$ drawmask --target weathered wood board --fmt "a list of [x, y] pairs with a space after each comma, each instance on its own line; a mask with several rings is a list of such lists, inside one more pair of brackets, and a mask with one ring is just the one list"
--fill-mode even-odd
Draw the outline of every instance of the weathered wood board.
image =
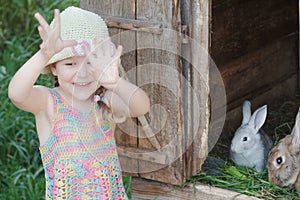
[[161, 183], [135, 178], [132, 181], [132, 199], [137, 200], [151, 200], [155, 199], [160, 200], [171, 200], [169, 199], [176, 200], [222, 200], [226, 199], [243, 200], [259, 200], [259, 198], [247, 196], [248, 195], [242, 195], [236, 192], [218, 188], [205, 185], [199, 183], [194, 185], [192, 184], [187, 185], [184, 187], [176, 187], [169, 185]]
[[[211, 98], [209, 84], [211, 76], [209, 69], [214, 62], [222, 77], [226, 91], [226, 99], [227, 113], [225, 127], [219, 141], [225, 146], [229, 146], [231, 136], [228, 131], [228, 127], [236, 128], [241, 121], [241, 105], [245, 99], [251, 100], [254, 108], [264, 104], [275, 107], [282, 101], [294, 96], [298, 85], [299, 59], [299, 17], [298, 2], [293, 0], [202, 0], [184, 1], [188, 4], [185, 8], [190, 12], [184, 14], [184, 25], [189, 28], [187, 32], [195, 41], [185, 40], [183, 45], [181, 33], [182, 1], [176, 0], [166, 0], [162, 1], [152, 0], [81, 0], [81, 7], [102, 15], [105, 20], [115, 43], [123, 45], [124, 51], [122, 58], [122, 64], [129, 80], [142, 87], [148, 94], [151, 100], [152, 110], [144, 119], [149, 125], [141, 127], [141, 121], [137, 119], [130, 119], [125, 123], [117, 126], [116, 135], [122, 168], [128, 174], [175, 185], [179, 185], [185, 182], [187, 178], [195, 174], [201, 170], [201, 166], [208, 153], [208, 136], [213, 104], [223, 105], [225, 99]], [[195, 42], [211, 55], [211, 61], [209, 55], [197, 50]], [[182, 57], [190, 61], [186, 67], [183, 63]], [[222, 194], [223, 190], [210, 190], [210, 194], [216, 192]], [[220, 118], [224, 117], [221, 111]]]
[[[252, 0], [248, 1], [238, 0], [212, 0], [211, 48], [211, 55], [219, 70], [223, 78], [226, 91], [227, 105], [227, 113], [225, 125], [221, 136], [219, 140], [223, 146], [228, 146], [233, 133], [232, 129], [237, 128], [241, 122], [241, 108], [243, 101], [247, 99], [251, 101], [254, 109], [266, 103], [270, 109], [274, 109], [284, 101], [290, 99], [295, 96], [298, 83], [297, 75], [299, 66], [299, 24], [298, 1], [290, 0]], [[227, 154], [222, 155], [222, 157], [227, 158]]]
[[[171, 184], [180, 185], [184, 183], [187, 178], [199, 172], [207, 154], [207, 136], [209, 120], [209, 113], [208, 100], [209, 88], [207, 88], [209, 71], [207, 53], [188, 56], [196, 69], [190, 71], [192, 78], [183, 79], [181, 61], [181, 29], [179, 7], [179, 0], [158, 1], [154, 0], [145, 1], [141, 0], [131, 1], [106, 0], [102, 1], [90, 0], [81, 1], [81, 7], [99, 14], [103, 17], [108, 26], [114, 42], [123, 45], [124, 51], [122, 58], [122, 64], [125, 70], [125, 75], [128, 79], [144, 89], [150, 97], [151, 105], [151, 112], [142, 119], [128, 119], [126, 123], [116, 125], [116, 136], [122, 168], [125, 173]], [[210, 2], [202, 0], [200, 4], [195, 1], [192, 5], [192, 11], [194, 15], [200, 14], [202, 18], [194, 17], [192, 21], [195, 25], [191, 31], [194, 36], [194, 40], [203, 47], [208, 48], [209, 44], [209, 20]], [[183, 98], [182, 81], [188, 81], [188, 85], [197, 91], [198, 95], [191, 95], [192, 90], [186, 91], [190, 98]], [[189, 105], [189, 111], [182, 109], [182, 104]], [[186, 132], [182, 127], [195, 127]], [[186, 44], [196, 49], [196, 45]], [[183, 124], [183, 117], [187, 123]], [[206, 27], [199, 32], [202, 26]], [[187, 52], [191, 54], [192, 50]]]

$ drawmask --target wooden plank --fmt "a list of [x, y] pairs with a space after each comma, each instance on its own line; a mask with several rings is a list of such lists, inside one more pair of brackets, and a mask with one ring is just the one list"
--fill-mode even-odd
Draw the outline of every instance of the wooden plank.
[[[135, 19], [135, 6], [136, 8], [135, 0], [100, 0], [102, 1], [94, 0], [81, 0], [80, 4], [83, 9], [89, 10], [102, 16], [111, 16], [130, 19]], [[123, 46], [122, 65], [127, 73], [126, 74], [130, 81], [136, 84], [137, 83], [136, 74], [136, 38], [135, 31], [125, 31], [121, 29], [115, 28], [108, 28], [113, 41], [115, 44]], [[117, 145], [121, 147], [124, 146], [137, 147], [137, 128], [136, 123], [138, 122], [134, 119], [127, 119], [126, 122], [117, 125], [115, 130], [115, 134]], [[137, 169], [138, 164], [137, 160], [133, 160], [120, 158], [122, 169]], [[130, 175], [137, 175], [137, 171], [136, 173], [130, 173]]]
[[298, 52], [298, 68], [297, 81], [296, 96], [299, 97], [300, 97], [300, 33], [299, 35], [300, 31], [300, 2], [298, 2], [298, 49], [299, 47]]
[[190, 44], [191, 48], [191, 61], [190, 80], [191, 88], [189, 92], [189, 100], [188, 104], [189, 110], [189, 128], [187, 133], [185, 133], [186, 145], [188, 145], [191, 140], [193, 144], [185, 147], [188, 148], [186, 159], [186, 169], [187, 177], [190, 177], [200, 171], [203, 163], [208, 153], [208, 138], [210, 114], [209, 97], [210, 90], [209, 85], [209, 73], [210, 57], [208, 53], [210, 46], [210, 27], [211, 5], [211, 0], [195, 0], [190, 2], [191, 6], [191, 36], [192, 40]]
[[259, 200], [259, 198], [243, 195], [236, 192], [218, 188], [205, 185], [198, 183], [194, 185], [190, 184], [182, 188], [180, 188], [165, 184], [136, 178], [132, 178], [132, 199], [139, 200], [151, 200], [155, 199], [160, 200], [170, 200], [168, 199], [177, 200], [204, 200], [202, 199], [209, 200], [222, 200], [226, 199], [245, 200]]
[[226, 1], [231, 1], [229, 0], [212, 0], [212, 3], [213, 7], [220, 6], [222, 4], [226, 3]]
[[[268, 110], [275, 110], [285, 101], [289, 100], [294, 99], [295, 95], [297, 79], [297, 75], [295, 74], [288, 79], [273, 85], [269, 90], [261, 94], [247, 98], [251, 101], [253, 109], [257, 108], [265, 104], [269, 105], [268, 106]], [[226, 115], [226, 119], [222, 134], [219, 139], [219, 142], [215, 145], [218, 146], [211, 151], [212, 155], [218, 155], [224, 160], [228, 159], [229, 151], [229, 147], [234, 133], [236, 129], [240, 126], [242, 119], [242, 104], [229, 110]], [[270, 135], [271, 139], [274, 137], [273, 133], [266, 132]], [[267, 119], [268, 121], [268, 116]], [[242, 99], [241, 102], [242, 103]]]
[[128, 30], [140, 31], [152, 33], [157, 34], [161, 34], [163, 30], [162, 27], [163, 26], [161, 23], [157, 23], [149, 21], [135, 20], [117, 17], [107, 16], [102, 16], [102, 17], [109, 28], [116, 28]]
[[151, 162], [153, 163], [157, 163], [162, 165], [166, 165], [170, 164], [169, 158], [168, 155], [162, 152], [157, 151], [153, 152], [150, 152], [146, 150], [144, 150], [140, 148], [137, 150], [136, 148], [124, 147], [122, 148], [118, 148], [118, 155], [123, 157], [127, 157], [133, 159]]
[[[142, 66], [137, 70], [138, 85], [144, 85], [143, 89], [146, 90], [149, 95], [151, 102], [152, 107], [149, 115], [150, 121], [150, 126], [153, 130], [162, 148], [162, 152], [169, 154], [170, 148], [166, 148], [174, 138], [177, 145], [172, 147], [173, 149], [171, 153], [176, 152], [180, 154], [182, 146], [181, 142], [183, 137], [181, 127], [178, 125], [181, 124], [179, 89], [180, 85], [178, 69], [179, 65], [178, 54], [179, 50], [178, 41], [178, 34], [173, 34], [164, 30], [161, 35], [148, 34], [137, 32], [137, 43], [138, 51], [137, 58], [138, 66]], [[172, 4], [177, 1], [170, 0], [162, 1], [151, 0], [147, 1], [141, 0], [137, 0], [137, 7], [136, 20], [149, 20], [159, 22], [163, 24], [165, 28], [173, 29], [173, 21], [177, 16], [173, 17], [173, 8], [177, 6]], [[181, 174], [183, 170], [180, 162], [176, 166], [172, 165], [166, 167], [147, 162], [140, 161], [139, 166], [141, 176], [146, 178], [170, 183], [179, 184], [183, 181]], [[144, 131], [139, 128], [139, 148], [148, 149], [151, 151], [156, 151], [149, 142]], [[149, 169], [162, 169], [153, 171], [149, 173]], [[170, 53], [172, 51], [175, 53]]]
[[[128, 18], [127, 22], [134, 23], [151, 19], [151, 23], [162, 23], [165, 29], [160, 35], [142, 32], [129, 32], [114, 28], [109, 29], [115, 43], [123, 45], [125, 54], [122, 58], [122, 63], [130, 80], [143, 88], [149, 94], [152, 106], [149, 115], [149, 126], [136, 126], [131, 118], [124, 123], [118, 125], [115, 131], [120, 154], [122, 169], [134, 175], [138, 172], [140, 176], [150, 179], [180, 185], [186, 180], [187, 174], [191, 175], [199, 171], [207, 153], [208, 111], [208, 58], [206, 53], [209, 45], [209, 21], [210, 1], [203, 0], [199, 2], [193, 0], [193, 16], [199, 16], [193, 18], [195, 25], [193, 32], [197, 45], [191, 48], [198, 48], [198, 43], [206, 49], [205, 54], [195, 55], [192, 59], [193, 65], [197, 68], [190, 71], [190, 82], [194, 90], [200, 91], [199, 95], [193, 96], [194, 91], [190, 90], [190, 98], [185, 103], [193, 102], [189, 107], [189, 124], [193, 127], [191, 136], [181, 130], [183, 125], [181, 109], [182, 97], [181, 91], [180, 46], [181, 38], [178, 22], [179, 0], [158, 1], [154, 0], [148, 1], [128, 1], [104, 0], [100, 2], [93, 0], [81, 1], [81, 6], [103, 16], [114, 16], [119, 19]], [[137, 65], [129, 67], [133, 62]], [[128, 147], [133, 151], [128, 153]], [[189, 153], [185, 153], [190, 146]], [[197, 105], [197, 110], [192, 109]], [[148, 152], [139, 149], [150, 150]], [[175, 29], [177, 32], [170, 31]], [[201, 113], [199, 119], [198, 113]]]
[[298, 31], [298, 1], [292, 0], [253, 0], [249, 1], [241, 0], [224, 0], [222, 3], [214, 1], [217, 5], [212, 7], [212, 40], [211, 53], [215, 62], [219, 67], [223, 67], [227, 63], [232, 61], [248, 53], [256, 50], [282, 38], [290, 34]]
[[295, 34], [278, 41], [277, 42], [264, 47], [257, 51], [248, 54], [226, 65], [220, 70], [226, 87], [228, 104], [228, 111], [238, 106], [240, 106], [245, 99], [254, 97], [264, 93], [271, 89], [275, 85], [289, 78], [297, 73], [298, 61], [298, 35]]
[[[268, 0], [264, 1], [254, 0], [249, 1], [235, 0], [213, 0], [212, 33], [212, 46], [211, 53], [213, 58], [221, 72], [225, 84], [228, 103], [227, 108], [226, 123], [218, 144], [222, 150], [229, 145], [235, 128], [239, 127], [241, 120], [241, 106], [244, 100], [248, 99], [252, 101], [254, 107], [266, 104], [271, 107], [291, 97], [294, 93], [297, 82], [295, 77], [298, 66], [299, 51], [298, 47], [298, 8], [297, 1], [287, 0]], [[223, 152], [216, 152], [216, 149], [213, 153], [223, 156], [228, 156]], [[223, 151], [227, 152], [228, 148]]]
[[[183, 148], [185, 153], [184, 162], [183, 168], [188, 168], [192, 164], [193, 158], [192, 159], [193, 153], [193, 149], [191, 145], [193, 137], [189, 137], [188, 133], [192, 133], [193, 123], [191, 119], [192, 113], [192, 107], [190, 102], [192, 97], [191, 88], [191, 84], [192, 80], [191, 77], [192, 73], [191, 66], [191, 47], [189, 39], [190, 34], [189, 27], [191, 15], [190, 8], [191, 8], [190, 4], [191, 0], [180, 0], [180, 16], [182, 25], [181, 30], [182, 35], [181, 38], [182, 39], [181, 52], [182, 59], [181, 60], [182, 64], [181, 65], [181, 71], [182, 75], [181, 79], [181, 85], [182, 95], [181, 99], [182, 103], [181, 108], [183, 117], [182, 120], [182, 128], [185, 135], [185, 140]], [[190, 170], [186, 169], [184, 173], [189, 174]]]

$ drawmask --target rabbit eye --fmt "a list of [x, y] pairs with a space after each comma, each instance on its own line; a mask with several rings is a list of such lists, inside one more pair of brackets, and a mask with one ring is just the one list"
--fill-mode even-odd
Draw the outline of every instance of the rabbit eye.
[[243, 137], [242, 141], [244, 142], [248, 140], [248, 138], [247, 137]]
[[276, 162], [278, 165], [282, 164], [282, 160], [283, 162], [282, 157], [278, 157], [276, 160]]

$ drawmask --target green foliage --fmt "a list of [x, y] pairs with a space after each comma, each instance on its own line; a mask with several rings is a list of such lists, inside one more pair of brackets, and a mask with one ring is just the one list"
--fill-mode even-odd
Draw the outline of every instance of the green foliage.
[[267, 170], [265, 170], [261, 173], [259, 173], [254, 169], [238, 166], [233, 166], [229, 163], [226, 164], [218, 168], [219, 175], [213, 176], [207, 174], [203, 172], [191, 178], [187, 184], [195, 184], [199, 182], [220, 188], [236, 191], [236, 192], [247, 195], [256, 197], [267, 200], [276, 200], [280, 199], [289, 200], [293, 200], [300, 199], [300, 196], [294, 188], [282, 188], [273, 184], [268, 181]]
[[7, 96], [7, 86], [11, 77], [10, 74], [2, 73], [0, 77], [1, 78], [0, 93], [1, 102], [0, 117], [0, 128], [1, 132], [0, 137], [0, 174], [1, 178], [0, 183], [0, 199], [37, 199], [44, 196], [45, 185], [42, 165], [38, 149], [38, 141], [35, 129], [34, 119], [32, 115], [19, 110], [12, 105]]
[[[37, 29], [37, 22], [34, 17], [34, 13], [39, 12], [50, 21], [53, 16], [53, 9], [56, 8], [62, 10], [70, 5], [79, 6], [79, 0], [67, 0], [63, 1], [45, 0], [41, 1], [35, 0], [0, 0], [0, 81], [0, 102], [0, 153], [0, 199], [16, 200], [19, 199], [44, 199], [45, 185], [44, 173], [38, 148], [38, 140], [35, 128], [34, 116], [16, 108], [9, 100], [7, 94], [7, 89], [10, 79], [18, 68], [31, 56], [37, 51], [40, 41]], [[45, 85], [52, 85], [52, 80], [46, 77], [41, 77], [39, 81]]]
[[[225, 163], [227, 164], [216, 169], [214, 169], [218, 174], [223, 171], [222, 175], [216, 176], [211, 176], [204, 172], [202, 172], [198, 175], [190, 179], [190, 183], [195, 183], [200, 182], [217, 187], [235, 191], [240, 193], [258, 197], [262, 199], [280, 199], [289, 200], [300, 199], [300, 195], [294, 189], [288, 188], [282, 188], [274, 185], [268, 182], [267, 169], [262, 173], [257, 173], [255, 170], [237, 166], [233, 166], [232, 163]], [[294, 98], [283, 102], [282, 104], [272, 108], [268, 108], [268, 116], [265, 124], [262, 129], [271, 136], [276, 145], [280, 139], [291, 133], [300, 104], [300, 98]], [[228, 151], [229, 147], [224, 141], [217, 144], [214, 148], [215, 152], [210, 153], [211, 157], [222, 157], [223, 160], [228, 160], [228, 153], [223, 153]], [[234, 133], [235, 129], [232, 129], [230, 132]]]
[[79, 0], [67, 0], [63, 1], [57, 0], [45, 0], [41, 1], [37, 0], [0, 0], [0, 53], [1, 51], [0, 58], [1, 63], [5, 63], [4, 67], [5, 66], [9, 72], [14, 71], [34, 53], [38, 50], [38, 45], [41, 41], [38, 34], [37, 29], [38, 24], [34, 17], [35, 12], [40, 12], [46, 19], [49, 23], [53, 18], [53, 10], [56, 8], [62, 10], [71, 5], [79, 6]]
[[[45, 191], [45, 183], [44, 172], [38, 148], [39, 144], [36, 132], [34, 116], [18, 109], [9, 101], [7, 94], [7, 90], [10, 79], [20, 66], [24, 63], [38, 50], [38, 46], [41, 42], [37, 29], [38, 22], [34, 17], [35, 12], [40, 12], [46, 19], [49, 23], [53, 18], [53, 9], [63, 10], [70, 5], [79, 6], [79, 0], [17, 0], [0, 0], [0, 83], [0, 153], [0, 199], [11, 200], [26, 199], [37, 200], [44, 199]], [[49, 87], [53, 86], [53, 77], [44, 75], [41, 75], [36, 84], [41, 84]], [[123, 179], [126, 188], [130, 193], [130, 186], [131, 178], [125, 175]]]
[[123, 175], [122, 179], [123, 181], [124, 186], [127, 194], [130, 199], [131, 197], [131, 182], [132, 178], [131, 176]]

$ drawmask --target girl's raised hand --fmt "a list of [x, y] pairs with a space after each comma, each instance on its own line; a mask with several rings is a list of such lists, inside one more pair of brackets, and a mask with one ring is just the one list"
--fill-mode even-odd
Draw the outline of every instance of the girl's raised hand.
[[48, 59], [49, 59], [57, 53], [64, 49], [66, 47], [68, 47], [73, 46], [77, 44], [77, 40], [62, 40], [60, 36], [60, 12], [57, 8], [54, 11], [54, 25], [52, 29], [50, 26], [42, 16], [38, 13], [35, 14], [35, 17], [38, 21], [40, 25], [38, 27], [39, 34], [42, 40], [42, 42], [40, 46], [40, 48], [44, 56]]
[[120, 78], [119, 73], [118, 66], [120, 61], [120, 57], [122, 52], [122, 46], [118, 46], [116, 49], [116, 47], [111, 41], [111, 40], [110, 36], [104, 40], [100, 42], [96, 40], [94, 40], [94, 44], [96, 47], [93, 53], [88, 51], [90, 50], [86, 49], [85, 48], [87, 55], [87, 59], [91, 66], [90, 68], [90, 72], [99, 83], [100, 84], [105, 87], [111, 86], [113, 84], [117, 83]]

